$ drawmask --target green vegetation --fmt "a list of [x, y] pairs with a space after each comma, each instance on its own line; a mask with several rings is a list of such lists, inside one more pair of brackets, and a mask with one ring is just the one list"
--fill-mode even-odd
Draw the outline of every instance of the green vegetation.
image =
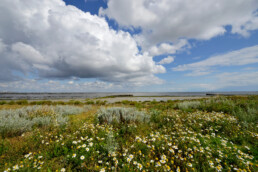
[[130, 94], [126, 94], [124, 95], [114, 95], [102, 97], [100, 97], [100, 99], [105, 98], [110, 98], [123, 97], [134, 97], [134, 96]]
[[[68, 115], [79, 114], [83, 112], [84, 110], [83, 108], [79, 107], [69, 106], [54, 106], [56, 107], [50, 106], [29, 106], [18, 109], [4, 110], [0, 110], [0, 133], [3, 138], [7, 136], [15, 136], [23, 134], [25, 132], [32, 130], [33, 127], [44, 127], [52, 125], [58, 125], [62, 126], [65, 125], [68, 120], [67, 114]], [[88, 107], [84, 109], [88, 110]]]
[[235, 97], [231, 97], [227, 98], [223, 97], [209, 99], [205, 99], [200, 101], [186, 101], [178, 103], [175, 107], [184, 111], [188, 111], [191, 112], [197, 110], [205, 111], [210, 112], [214, 111], [217, 112], [222, 112], [234, 115], [235, 116], [241, 121], [248, 123], [258, 123], [258, 96], [251, 96], [247, 97], [238, 97], [240, 98]]
[[101, 108], [98, 112], [97, 118], [100, 124], [106, 123], [110, 124], [117, 123], [122, 124], [137, 123], [148, 122], [150, 117], [146, 114], [144, 112], [140, 112], [133, 108], [127, 108], [114, 107], [106, 109]]
[[0, 105], [85, 105], [93, 105], [95, 104], [100, 105], [104, 105], [108, 102], [107, 101], [97, 100], [96, 101], [90, 100], [87, 99], [85, 102], [76, 100], [62, 101], [57, 101], [43, 100], [33, 101], [21, 100], [13, 101], [15, 100], [5, 101], [7, 100], [0, 101]]
[[[1, 133], [0, 146], [0, 171], [57, 171], [185, 171], [258, 171], [258, 137], [257, 118], [258, 96], [238, 97], [219, 97], [189, 101], [174, 101], [160, 102], [156, 101], [136, 102], [124, 101], [113, 104], [91, 102], [91, 100], [79, 103], [75, 101], [69, 101], [69, 106], [48, 105], [32, 106], [31, 102], [21, 101], [14, 101], [2, 104], [0, 112], [0, 129]], [[57, 121], [58, 115], [61, 119]]]

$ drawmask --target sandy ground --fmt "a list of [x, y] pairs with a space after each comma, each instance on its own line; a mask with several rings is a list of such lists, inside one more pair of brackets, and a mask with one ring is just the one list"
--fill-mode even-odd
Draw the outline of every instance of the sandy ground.
[[154, 100], [159, 101], [176, 100], [191, 100], [195, 99], [208, 98], [206, 97], [117, 97], [113, 98], [105, 98], [97, 99], [95, 100], [107, 101], [109, 103], [113, 103], [125, 100], [132, 101], [139, 101], [137, 102], [141, 101], [143, 102], [144, 101], [152, 101]]

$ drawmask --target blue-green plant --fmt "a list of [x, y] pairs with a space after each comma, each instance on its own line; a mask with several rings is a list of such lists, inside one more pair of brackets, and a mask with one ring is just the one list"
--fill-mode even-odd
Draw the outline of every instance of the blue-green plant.
[[146, 113], [142, 111], [138, 111], [134, 108], [113, 107], [112, 107], [110, 108], [102, 108], [98, 111], [97, 116], [98, 119], [100, 123], [104, 123], [105, 122], [110, 124], [115, 122], [119, 123], [123, 123], [140, 122], [149, 122], [150, 118], [150, 116], [146, 114]]
[[73, 115], [82, 113], [82, 112], [90, 110], [90, 107], [87, 106], [83, 108], [84, 107], [68, 106], [29, 106], [17, 109], [1, 110], [0, 113], [0, 133], [4, 138], [4, 136], [13, 135], [19, 135], [25, 132], [32, 130], [33, 127], [41, 127], [53, 125], [58, 126], [62, 126], [66, 124], [68, 120], [68, 115]]

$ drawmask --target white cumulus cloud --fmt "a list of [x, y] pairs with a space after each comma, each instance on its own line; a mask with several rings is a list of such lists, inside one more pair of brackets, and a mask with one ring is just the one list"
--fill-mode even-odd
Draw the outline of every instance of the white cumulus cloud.
[[223, 35], [226, 31], [225, 26], [232, 26], [231, 32], [243, 35], [248, 37], [249, 31], [258, 29], [258, 0], [180, 0], [108, 0], [108, 9], [99, 9], [99, 15], [105, 15], [117, 21], [121, 27], [133, 27], [142, 29], [142, 34], [135, 36], [137, 40], [143, 47], [143, 48], [148, 50], [149, 48], [158, 44], [170, 42], [170, 44], [175, 42], [182, 38], [189, 39], [196, 39], [207, 40], [219, 35]]
[[155, 45], [151, 47], [150, 47], [149, 51], [150, 55], [155, 56], [165, 54], [174, 54], [178, 52], [184, 50], [182, 49], [187, 49], [191, 47], [187, 40], [183, 39], [180, 40], [173, 44], [169, 43], [163, 43], [159, 45]]
[[159, 64], [163, 64], [161, 65], [165, 64], [169, 64], [173, 62], [174, 61], [174, 57], [170, 56], [167, 56], [169, 57], [164, 58], [159, 62], [157, 63]]
[[42, 78], [52, 78], [67, 79], [75, 77], [80, 78], [96, 78], [103, 81], [114, 82], [134, 82], [138, 85], [144, 77], [149, 82], [154, 81], [155, 83], [162, 82], [159, 78], [155, 77], [155, 73], [165, 73], [165, 67], [156, 64], [148, 53], [140, 53], [135, 40], [129, 33], [122, 31], [116, 31], [110, 28], [108, 24], [104, 18], [80, 10], [73, 6], [66, 6], [62, 0], [46, 0], [42, 1], [28, 0], [1, 0], [0, 7], [0, 58], [1, 62], [0, 67], [0, 81], [20, 80], [22, 75], [19, 74], [32, 75]]

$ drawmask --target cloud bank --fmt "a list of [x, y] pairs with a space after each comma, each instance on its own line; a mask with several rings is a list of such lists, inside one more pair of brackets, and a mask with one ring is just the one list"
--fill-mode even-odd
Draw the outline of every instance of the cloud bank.
[[1, 83], [0, 82], [0, 87], [2, 91], [11, 91], [15, 92], [19, 89], [19, 92], [86, 92], [84, 91], [91, 92], [108, 91], [112, 91], [115, 89], [118, 91], [123, 91], [123, 86], [118, 84], [104, 82], [102, 81], [82, 82], [77, 83], [73, 81], [63, 82], [55, 80], [52, 80], [41, 82], [34, 79], [26, 79], [22, 80], [16, 81]]
[[204, 84], [206, 83], [193, 85], [193, 87], [195, 86], [199, 88], [203, 88], [203, 89], [211, 91], [216, 90], [228, 88], [230, 88], [230, 90], [234, 89], [234, 87], [249, 87], [253, 86], [254, 87], [258, 85], [258, 72], [242, 73], [238, 72], [235, 72], [231, 73], [222, 73], [214, 76], [215, 78], [215, 79], [212, 83]]

